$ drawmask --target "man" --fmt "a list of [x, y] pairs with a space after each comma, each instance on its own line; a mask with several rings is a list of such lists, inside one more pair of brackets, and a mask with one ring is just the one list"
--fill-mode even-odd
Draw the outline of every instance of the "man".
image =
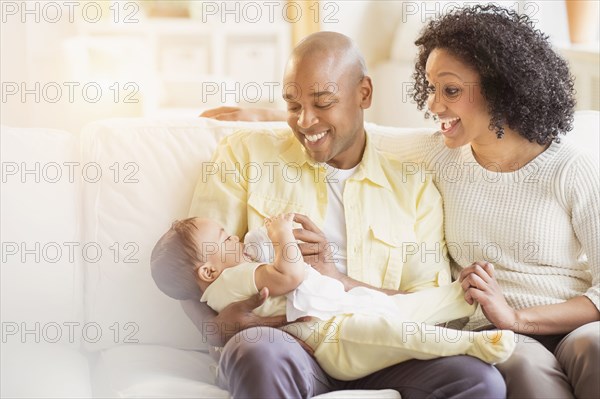
[[[261, 225], [265, 217], [286, 212], [301, 213], [296, 220], [304, 227], [295, 231], [304, 259], [322, 273], [339, 279], [347, 289], [358, 286], [368, 286], [389, 293], [410, 292], [450, 282], [448, 263], [443, 255], [442, 206], [440, 196], [430, 180], [420, 175], [402, 176], [400, 161], [390, 155], [379, 152], [371, 145], [364, 128], [363, 111], [371, 105], [372, 87], [361, 55], [349, 38], [337, 33], [321, 32], [305, 38], [294, 50], [287, 64], [284, 77], [284, 98], [287, 103], [287, 122], [293, 132], [239, 132], [227, 138], [216, 151], [211, 170], [198, 184], [189, 215], [218, 219], [228, 230], [240, 236]], [[355, 381], [341, 382], [328, 377], [314, 360], [292, 336], [269, 327], [250, 327], [254, 325], [280, 326], [284, 319], [258, 319], [251, 311], [262, 302], [260, 298], [232, 305], [216, 316], [196, 302], [185, 303], [184, 308], [200, 329], [207, 330], [207, 320], [220, 331], [207, 337], [214, 346], [226, 343], [221, 353], [218, 382], [236, 398], [309, 397], [337, 389], [396, 389], [404, 397], [502, 397], [506, 394], [502, 376], [492, 367], [468, 356], [450, 357], [427, 361], [408, 361]]]

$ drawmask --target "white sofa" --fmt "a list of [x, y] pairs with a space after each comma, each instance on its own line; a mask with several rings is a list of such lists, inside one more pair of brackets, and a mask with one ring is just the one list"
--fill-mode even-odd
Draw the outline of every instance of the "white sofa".
[[[120, 397], [227, 398], [228, 394], [214, 385], [214, 365], [200, 334], [185, 315], [178, 302], [166, 297], [155, 287], [149, 272], [149, 256], [153, 245], [174, 219], [186, 216], [193, 190], [201, 171], [202, 162], [208, 161], [219, 139], [242, 127], [279, 127], [283, 124], [231, 123], [200, 119], [111, 119], [89, 124], [80, 134], [48, 129], [25, 129], [1, 127], [2, 177], [1, 204], [2, 261], [0, 280], [2, 335], [0, 384], [2, 397], [53, 397], [57, 398]], [[423, 129], [393, 129], [369, 126], [378, 146], [392, 148], [413, 134], [425, 134]], [[598, 137], [598, 112], [580, 113], [582, 141], [589, 148], [589, 137]], [[321, 397], [355, 397], [400, 398], [396, 390], [378, 391], [339, 391]]]

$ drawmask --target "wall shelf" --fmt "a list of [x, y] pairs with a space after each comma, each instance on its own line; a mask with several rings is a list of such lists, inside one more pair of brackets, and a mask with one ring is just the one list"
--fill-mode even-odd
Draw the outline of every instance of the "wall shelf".
[[[144, 56], [135, 60], [123, 58], [112, 60], [117, 64], [138, 64], [127, 68], [139, 71], [135, 77], [140, 86], [140, 94], [144, 100], [144, 114], [154, 114], [162, 109], [186, 108], [195, 106], [199, 109], [217, 106], [223, 103], [272, 107], [282, 107], [280, 92], [270, 96], [267, 89], [272, 82], [281, 82], [284, 65], [290, 50], [291, 36], [291, 25], [283, 21], [259, 24], [204, 24], [199, 20], [184, 18], [140, 18], [138, 23], [123, 23], [115, 24], [110, 21], [81, 25], [78, 39], [86, 50], [80, 50], [76, 58], [84, 53], [93, 58], [107, 48], [116, 48], [134, 40], [136, 44], [130, 44], [131, 54], [142, 52]], [[248, 84], [265, 89], [263, 93], [249, 92]], [[240, 93], [231, 93], [236, 89]], [[93, 66], [93, 59], [88, 64]]]

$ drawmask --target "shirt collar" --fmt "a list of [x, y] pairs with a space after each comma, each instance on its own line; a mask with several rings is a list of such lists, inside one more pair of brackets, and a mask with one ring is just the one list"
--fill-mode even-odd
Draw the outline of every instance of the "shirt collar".
[[306, 164], [310, 165], [313, 168], [318, 168], [319, 164], [311, 159], [306, 153], [304, 146], [302, 146], [298, 140], [292, 132], [290, 135], [288, 142], [288, 147], [282, 152], [280, 156], [286, 164], [295, 164], [300, 166], [300, 167]]
[[[381, 165], [381, 159], [377, 150], [372, 142], [368, 133], [366, 135], [366, 145], [363, 157], [355, 174], [349, 179], [358, 181], [366, 179], [377, 185], [387, 188], [391, 188]], [[289, 145], [280, 155], [283, 160], [288, 164], [295, 164], [301, 166], [307, 164], [313, 168], [317, 168], [321, 165], [314, 161], [306, 154], [306, 150], [292, 133], [290, 136]]]
[[353, 180], [361, 180], [366, 179], [379, 186], [390, 189], [392, 189], [382, 167], [380, 154], [370, 138], [370, 136], [367, 132], [366, 137], [366, 145], [361, 162], [357, 171], [350, 179]]

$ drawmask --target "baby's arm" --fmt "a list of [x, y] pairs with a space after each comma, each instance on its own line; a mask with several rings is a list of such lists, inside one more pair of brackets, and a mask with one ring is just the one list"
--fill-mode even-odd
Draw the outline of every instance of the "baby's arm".
[[287, 294], [297, 288], [303, 282], [305, 275], [305, 271], [304, 262], [294, 236], [292, 226], [294, 214], [284, 214], [265, 219], [268, 236], [273, 243], [274, 251], [274, 263], [258, 267], [255, 273], [256, 284], [259, 290], [265, 287], [269, 288], [271, 295], [275, 296]]

